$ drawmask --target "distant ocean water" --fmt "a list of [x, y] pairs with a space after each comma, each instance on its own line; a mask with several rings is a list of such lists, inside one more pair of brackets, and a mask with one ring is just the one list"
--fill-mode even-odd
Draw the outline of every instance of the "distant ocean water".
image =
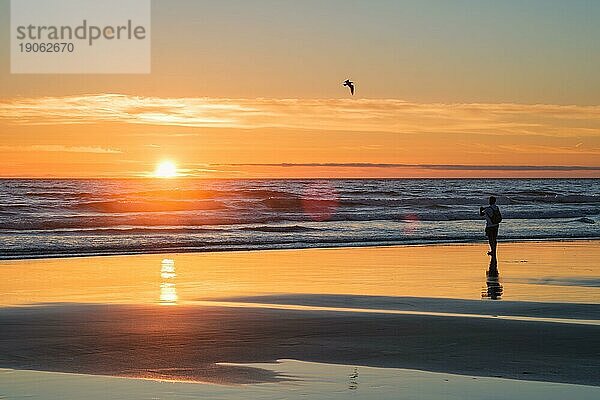
[[479, 206], [486, 205], [488, 196], [496, 195], [504, 217], [500, 232], [500, 240], [600, 238], [600, 179], [398, 179], [346, 180], [196, 180], [192, 179], [58, 180], [0, 179], [0, 259], [54, 256], [138, 253], [145, 252], [210, 251], [241, 249], [260, 249], [466, 242], [483, 240], [483, 221], [478, 214]]

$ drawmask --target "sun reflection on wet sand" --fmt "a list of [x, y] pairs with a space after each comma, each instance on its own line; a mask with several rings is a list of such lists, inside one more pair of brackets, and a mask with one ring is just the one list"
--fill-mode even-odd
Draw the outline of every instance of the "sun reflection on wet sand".
[[172, 259], [163, 259], [161, 262], [161, 275], [162, 281], [160, 285], [160, 305], [176, 305], [178, 300], [176, 285], [174, 281], [177, 275], [175, 271], [175, 261]]
[[[268, 294], [327, 294], [474, 299], [481, 300], [481, 293], [488, 295], [489, 282], [495, 298], [499, 294], [497, 277], [483, 274], [487, 267], [486, 244], [479, 244], [325, 249], [255, 251], [187, 254], [114, 256], [10, 261], [0, 261], [0, 302], [4, 307], [39, 303], [188, 304], [198, 301], [220, 301], [242, 296], [254, 296]], [[595, 241], [555, 242], [502, 243], [501, 262], [503, 292], [500, 297], [505, 300], [595, 303], [600, 301], [597, 287], [588, 283], [597, 273], [597, 260], [600, 255], [600, 248]], [[547, 284], [543, 282], [573, 282], [569, 285]]]

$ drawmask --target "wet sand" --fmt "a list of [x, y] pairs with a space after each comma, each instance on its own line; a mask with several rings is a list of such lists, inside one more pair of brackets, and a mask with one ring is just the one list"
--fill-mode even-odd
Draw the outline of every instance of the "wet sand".
[[389, 315], [378, 313], [365, 313], [186, 306], [176, 307], [100, 305], [50, 305], [37, 307], [20, 307], [0, 312], [0, 366], [6, 368], [69, 372], [168, 379], [237, 383], [272, 381], [282, 379], [265, 371], [246, 368], [217, 366], [221, 362], [266, 362], [284, 358], [327, 363], [403, 368], [471, 375], [595, 385], [600, 385], [600, 326], [557, 323], [416, 315]]
[[[486, 248], [474, 245], [233, 253], [227, 254], [170, 255], [166, 260], [156, 256], [104, 257], [62, 260], [8, 262], [0, 264], [5, 306], [0, 311], [0, 368], [223, 383], [275, 382], [290, 379], [271, 370], [223, 363], [257, 363], [288, 359], [346, 365], [401, 368], [477, 376], [600, 386], [600, 338], [598, 289], [593, 282], [599, 271], [590, 257], [599, 252], [597, 242], [505, 244], [500, 261], [500, 278], [511, 301], [480, 300], [480, 290], [486, 284], [484, 256], [478, 255]], [[531, 302], [540, 295], [527, 296], [538, 287], [546, 300]], [[346, 275], [330, 272], [338, 264], [343, 264]], [[527, 257], [527, 263], [506, 255], [512, 253]], [[393, 314], [385, 310], [419, 312], [415, 314]], [[561, 323], [545, 322], [541, 318], [565, 319]], [[452, 265], [444, 277], [441, 270]], [[363, 309], [358, 312], [336, 308]]]
[[[253, 251], [211, 253], [116, 256], [6, 261], [0, 261], [0, 306], [62, 302], [77, 303], [93, 303], [144, 304], [175, 303], [179, 305], [200, 300], [216, 300], [234, 297], [279, 294], [326, 294], [429, 298], [481, 299], [482, 289], [487, 290], [486, 274], [489, 264], [486, 243], [471, 244], [324, 249]], [[600, 241], [574, 241], [570, 242], [537, 242], [501, 243], [499, 250], [500, 283], [504, 285], [503, 300], [572, 303], [600, 303]]]
[[138, 400], [157, 399], [166, 400], [199, 399], [223, 400], [242, 399], [273, 400], [328, 399], [332, 400], [354, 398], [380, 400], [412, 399], [429, 400], [445, 399], [449, 400], [478, 399], [511, 400], [561, 400], [573, 398], [579, 400], [596, 400], [600, 394], [600, 387], [578, 385], [478, 377], [389, 368], [380, 368], [346, 365], [313, 363], [294, 360], [280, 360], [276, 363], [244, 364], [239, 366], [258, 368], [294, 378], [290, 381], [243, 385], [226, 385], [155, 380], [146, 380], [129, 378], [31, 371], [0, 370], [0, 396], [10, 399], [55, 400], [73, 399], [102, 400], [109, 398], [115, 400]]

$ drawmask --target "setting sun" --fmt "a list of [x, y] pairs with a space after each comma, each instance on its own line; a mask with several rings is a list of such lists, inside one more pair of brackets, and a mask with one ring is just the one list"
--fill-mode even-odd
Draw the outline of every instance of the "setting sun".
[[172, 178], [177, 176], [177, 168], [175, 164], [171, 161], [161, 161], [157, 166], [154, 173], [154, 176], [160, 178]]

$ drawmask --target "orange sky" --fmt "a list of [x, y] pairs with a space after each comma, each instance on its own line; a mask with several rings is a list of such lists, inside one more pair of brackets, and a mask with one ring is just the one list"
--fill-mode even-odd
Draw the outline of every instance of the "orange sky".
[[[0, 31], [0, 177], [147, 177], [161, 160], [174, 160], [181, 175], [197, 177], [286, 177], [549, 176], [600, 177], [600, 23], [600, 1], [547, 2], [542, 0], [491, 2], [474, 1], [398, 0], [299, 2], [226, 0], [222, 1], [153, 0], [152, 5], [152, 73], [136, 75], [48, 74], [10, 74], [9, 29]], [[0, 25], [10, 27], [9, 0], [0, 0]], [[353, 98], [340, 83], [349, 77], [358, 84]]]
[[169, 98], [101, 94], [95, 95], [12, 99], [0, 102], [0, 125], [3, 140], [0, 146], [0, 170], [3, 176], [112, 177], [147, 176], [161, 160], [170, 159], [176, 163], [181, 175], [199, 177], [386, 177], [423, 176], [598, 176], [600, 163], [600, 106], [521, 105], [517, 104], [427, 104], [388, 99], [270, 99]]

